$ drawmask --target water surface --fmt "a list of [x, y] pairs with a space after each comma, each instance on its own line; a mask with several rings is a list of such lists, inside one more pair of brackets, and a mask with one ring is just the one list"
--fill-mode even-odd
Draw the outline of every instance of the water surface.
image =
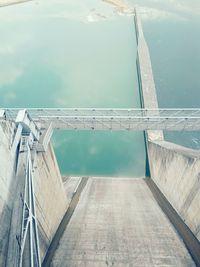
[[[200, 70], [200, 0], [156, 0], [127, 0], [131, 7], [137, 6], [142, 18], [145, 35], [150, 51], [155, 80], [158, 98], [159, 106], [163, 108], [200, 108], [200, 80], [199, 76]], [[200, 132], [169, 132], [164, 134], [167, 140], [196, 149], [200, 149]]]
[[[57, 0], [47, 1], [43, 0], [7, 7], [0, 9], [0, 33], [1, 37], [0, 52], [0, 105], [4, 107], [99, 107], [128, 108], [140, 106], [135, 62], [136, 52], [136, 47], [133, 17], [115, 15], [111, 6], [100, 1], [89, 0], [85, 1], [71, 1]], [[62, 175], [129, 176], [144, 176], [145, 170], [145, 154], [143, 134], [135, 132], [112, 132], [71, 131], [67, 132], [56, 132], [53, 138], [54, 146]]]

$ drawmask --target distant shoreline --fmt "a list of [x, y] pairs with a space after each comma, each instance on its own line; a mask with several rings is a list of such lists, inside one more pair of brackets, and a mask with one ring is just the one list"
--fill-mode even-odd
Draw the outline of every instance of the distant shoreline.
[[115, 6], [119, 8], [128, 8], [128, 7], [123, 1], [119, 0], [103, 0], [101, 1], [106, 2]]
[[0, 0], [0, 7], [3, 7], [13, 5], [22, 3], [31, 1], [33, 0]]
[[102, 0], [102, 1], [112, 5], [116, 7], [114, 8], [116, 8], [118, 12], [130, 14], [133, 13], [133, 9], [125, 2], [122, 0]]

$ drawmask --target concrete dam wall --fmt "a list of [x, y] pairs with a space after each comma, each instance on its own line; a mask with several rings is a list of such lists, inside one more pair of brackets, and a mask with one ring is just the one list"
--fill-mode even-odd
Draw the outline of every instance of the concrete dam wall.
[[[57, 245], [51, 252], [50, 266], [70, 267], [85, 266], [143, 266], [196, 266], [200, 266], [200, 251], [199, 247], [200, 235], [200, 153], [165, 141], [163, 131], [146, 131], [146, 145], [151, 176], [145, 179], [103, 178], [89, 178], [74, 208], [74, 212], [70, 216], [68, 224], [63, 227], [63, 235], [57, 241]], [[18, 145], [13, 146], [13, 142], [16, 131], [16, 126], [6, 121], [0, 121], [0, 266], [16, 266], [16, 250], [19, 250], [19, 234], [15, 231], [17, 222], [20, 226], [21, 217], [20, 216], [23, 204], [21, 197], [24, 188], [23, 175], [25, 153], [20, 151]], [[33, 163], [33, 172], [41, 261], [48, 255], [49, 248], [57, 234], [61, 222], [70, 209], [71, 200], [69, 194], [73, 200], [73, 194], [68, 192], [71, 185], [63, 182], [51, 144], [46, 152], [35, 152]], [[137, 64], [142, 106], [146, 108], [158, 108], [156, 92], [151, 65], [149, 52], [144, 38], [140, 21], [136, 18], [135, 24], [138, 44], [138, 57]], [[188, 236], [189, 242], [185, 246], [185, 241], [170, 222], [168, 214], [162, 209], [158, 199], [150, 190], [152, 182], [156, 183], [153, 191], [164, 199], [164, 205], [168, 206], [173, 214], [173, 209], [178, 213], [174, 215], [179, 220], [181, 227], [189, 227]], [[77, 188], [77, 181], [72, 181]]]
[[[130, 264], [134, 261], [136, 266], [141, 266], [145, 261], [149, 266], [168, 262], [169, 266], [195, 266], [182, 241], [156, 202], [144, 179], [131, 179], [91, 178], [83, 192], [73, 215], [66, 228], [56, 249], [53, 253], [52, 261], [50, 266], [76, 266], [85, 262], [88, 266], [95, 266], [101, 262], [103, 267], [107, 264]], [[66, 192], [68, 188], [67, 183], [64, 187], [54, 154], [53, 149], [50, 144], [47, 153], [37, 153], [33, 166], [37, 215], [39, 231], [39, 237], [41, 260], [43, 260], [46, 253], [65, 213], [68, 207], [70, 198], [67, 198]], [[12, 264], [8, 264], [8, 244], [17, 244], [16, 234], [12, 234], [11, 223], [15, 214], [12, 209], [17, 200], [20, 204], [20, 196], [16, 197], [15, 193], [18, 181], [15, 174], [19, 163], [16, 157], [16, 152], [12, 150], [11, 142], [13, 133], [13, 126], [7, 123], [0, 126], [0, 134], [1, 138], [0, 153], [4, 155], [0, 172], [0, 181], [4, 190], [0, 190], [1, 198], [1, 229], [0, 235], [1, 247], [1, 266], [12, 266]], [[159, 162], [159, 156], [156, 161], [151, 161], [151, 172], [155, 168], [152, 179], [153, 178], [157, 185], [161, 180], [156, 171], [160, 167]], [[161, 187], [159, 187], [163, 192], [170, 186], [163, 184], [163, 191]], [[155, 148], [153, 144], [154, 149], [149, 146], [149, 154], [154, 151]], [[127, 237], [125, 229], [129, 229], [129, 234]], [[123, 232], [124, 238], [119, 237]], [[157, 158], [152, 153], [152, 158]], [[126, 236], [127, 241], [123, 241]], [[81, 238], [81, 242], [77, 241]], [[137, 238], [137, 242], [133, 241]]]
[[15, 153], [11, 153], [10, 141], [12, 133], [12, 126], [7, 122], [0, 124], [0, 266], [5, 266], [6, 259], [7, 255], [10, 226], [11, 219], [12, 213], [12, 209], [14, 198], [13, 192], [15, 188], [15, 180], [16, 158]]
[[[54, 235], [68, 207], [68, 203], [60, 173], [52, 146], [50, 144], [47, 153], [39, 153], [36, 155], [34, 167], [34, 179], [36, 203], [36, 208], [39, 230], [39, 238], [41, 259], [43, 259]], [[17, 158], [16, 159], [17, 152], [12, 150], [11, 145], [12, 135], [14, 131], [14, 127], [9, 123], [5, 122], [0, 124], [0, 203], [0, 266], [11, 266], [6, 264], [8, 249], [8, 244], [11, 243], [18, 245], [16, 235], [10, 235], [11, 222], [14, 202], [20, 202], [22, 210], [22, 200], [20, 199], [20, 195], [16, 196], [15, 193], [18, 181], [16, 180]], [[22, 192], [23, 188], [21, 188]]]
[[[147, 131], [145, 135], [146, 146], [148, 157], [147, 159], [150, 171], [150, 178], [155, 184], [157, 188], [161, 192], [172, 207], [177, 213], [176, 217], [180, 216], [179, 223], [176, 223], [175, 228], [178, 227], [178, 231], [185, 235], [184, 240], [191, 253], [195, 259], [197, 264], [200, 264], [200, 199], [200, 155], [199, 151], [183, 147], [170, 142], [166, 142], [165, 140], [163, 131]], [[136, 33], [137, 31], [138, 51], [137, 63], [139, 86], [140, 84], [141, 106], [144, 108], [157, 109], [159, 105], [158, 104], [155, 83], [154, 81], [149, 50], [145, 40], [140, 19], [136, 14], [135, 19]], [[174, 213], [169, 206], [170, 212]], [[188, 232], [186, 226], [190, 229]], [[185, 231], [181, 231], [184, 227]]]
[[149, 142], [149, 152], [150, 162], [151, 176], [153, 180], [171, 204], [200, 242], [200, 212], [199, 214], [200, 206], [200, 155], [198, 151], [187, 149], [177, 145], [164, 141], [162, 142]]
[[47, 153], [38, 153], [36, 160], [35, 166], [37, 166], [34, 173], [35, 183], [35, 187], [37, 210], [37, 216], [39, 224], [40, 238], [40, 245], [42, 253], [42, 258], [43, 258], [57, 229], [68, 207], [67, 195], [66, 196], [62, 179], [57, 163], [52, 146], [50, 143]]

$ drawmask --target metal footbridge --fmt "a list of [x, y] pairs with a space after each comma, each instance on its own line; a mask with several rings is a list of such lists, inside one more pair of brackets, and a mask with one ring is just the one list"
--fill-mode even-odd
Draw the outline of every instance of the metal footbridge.
[[37, 150], [42, 152], [46, 150], [54, 129], [71, 130], [116, 130], [139, 131], [155, 130], [180, 131], [196, 131], [200, 130], [200, 109], [138, 109], [94, 108], [32, 108], [28, 109], [0, 109], [0, 120], [10, 121], [16, 124], [17, 129], [16, 132], [16, 136], [21, 136], [22, 131], [27, 134], [32, 133], [34, 140], [38, 142]]
[[187, 131], [200, 130], [200, 109], [132, 109], [90, 108], [46, 108], [42, 109], [34, 108], [29, 109], [4, 109], [0, 110], [0, 119], [6, 119], [18, 123], [27, 121], [27, 118], [35, 124], [38, 128], [45, 129], [50, 123], [54, 129], [65, 129], [90, 130], [88, 129], [97, 130], [132, 130], [137, 131], [154, 130]]

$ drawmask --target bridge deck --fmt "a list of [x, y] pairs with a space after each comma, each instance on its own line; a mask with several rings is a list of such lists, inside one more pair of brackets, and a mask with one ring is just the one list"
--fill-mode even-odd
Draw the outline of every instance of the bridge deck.
[[158, 205], [146, 183], [143, 179], [113, 179], [95, 178], [89, 180], [81, 196], [80, 200], [59, 244], [54, 256], [51, 266], [73, 267], [84, 266], [90, 267], [117, 266], [133, 266], [137, 267], [146, 266], [183, 266], [195, 266], [190, 256], [183, 243]]

